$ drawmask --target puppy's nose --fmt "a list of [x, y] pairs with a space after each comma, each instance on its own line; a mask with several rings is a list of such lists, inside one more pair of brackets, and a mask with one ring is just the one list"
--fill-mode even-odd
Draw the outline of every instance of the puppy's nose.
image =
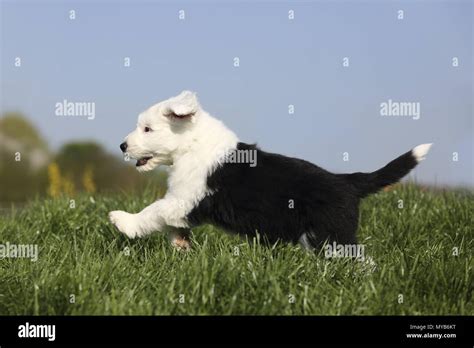
[[120, 144], [120, 149], [123, 151], [121, 152], [125, 152], [126, 151], [128, 146], [126, 142], [124, 142]]

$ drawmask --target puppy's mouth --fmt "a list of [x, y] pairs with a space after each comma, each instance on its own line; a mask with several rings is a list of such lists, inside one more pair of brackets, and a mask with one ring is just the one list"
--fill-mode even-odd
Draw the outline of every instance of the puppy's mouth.
[[147, 164], [149, 160], [153, 158], [152, 156], [146, 156], [148, 157], [143, 157], [137, 160], [136, 165], [136, 167], [139, 167]]

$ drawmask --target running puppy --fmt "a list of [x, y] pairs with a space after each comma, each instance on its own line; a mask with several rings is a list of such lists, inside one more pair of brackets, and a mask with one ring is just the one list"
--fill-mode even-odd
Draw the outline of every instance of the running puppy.
[[303, 160], [265, 152], [255, 146], [239, 142], [238, 137], [220, 121], [214, 118], [201, 108], [195, 93], [184, 91], [179, 95], [154, 105], [139, 115], [137, 128], [127, 136], [120, 147], [123, 152], [136, 160], [137, 170], [141, 172], [152, 170], [159, 165], [171, 165], [167, 194], [138, 213], [115, 211], [109, 213], [110, 221], [123, 233], [131, 238], [142, 237], [156, 231], [167, 232], [176, 248], [190, 248], [189, 236], [191, 228], [208, 222], [227, 231], [241, 235], [254, 236], [258, 233], [271, 243], [279, 240], [292, 243], [299, 243], [309, 249], [320, 248], [325, 241], [341, 244], [355, 244], [358, 221], [358, 207], [361, 199], [402, 178], [426, 156], [431, 144], [420, 145], [392, 161], [382, 168], [371, 173], [333, 174], [309, 162]]

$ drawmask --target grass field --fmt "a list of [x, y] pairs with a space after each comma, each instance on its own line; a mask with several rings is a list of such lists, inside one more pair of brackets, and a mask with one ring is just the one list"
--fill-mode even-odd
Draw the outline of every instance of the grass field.
[[[52, 200], [37, 200], [19, 212], [12, 211], [0, 218], [0, 243], [38, 244], [39, 252], [38, 261], [8, 257], [0, 260], [0, 315], [39, 314], [47, 315], [200, 314], [322, 315], [389, 315], [474, 314], [473, 294], [474, 196], [472, 192], [423, 190], [413, 185], [405, 185], [370, 197], [362, 203], [359, 242], [365, 244], [365, 254], [372, 257], [376, 264], [375, 268], [367, 263], [346, 259], [327, 259], [290, 245], [263, 246], [257, 241], [252, 243], [223, 233], [208, 225], [194, 229], [194, 250], [187, 253], [174, 250], [163, 235], [157, 234], [145, 239], [130, 241], [116, 231], [107, 220], [107, 211], [121, 209], [132, 212], [140, 210], [152, 201], [155, 193], [132, 196], [96, 196], [93, 201], [87, 196], [76, 197], [75, 208], [70, 208], [67, 198]], [[400, 198], [405, 206], [399, 209]]]

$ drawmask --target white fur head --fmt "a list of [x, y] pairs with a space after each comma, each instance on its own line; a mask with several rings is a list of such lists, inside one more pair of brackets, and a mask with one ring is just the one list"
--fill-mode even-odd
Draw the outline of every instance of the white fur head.
[[148, 171], [153, 169], [159, 165], [169, 165], [173, 163], [173, 158], [176, 153], [180, 151], [183, 146], [189, 146], [189, 141], [184, 141], [195, 126], [197, 122], [204, 112], [201, 108], [195, 93], [188, 91], [183, 91], [181, 94], [156, 104], [140, 114], [138, 118], [137, 128], [126, 137], [124, 142], [120, 146], [123, 152], [130, 157], [137, 160], [136, 166], [138, 171]]

